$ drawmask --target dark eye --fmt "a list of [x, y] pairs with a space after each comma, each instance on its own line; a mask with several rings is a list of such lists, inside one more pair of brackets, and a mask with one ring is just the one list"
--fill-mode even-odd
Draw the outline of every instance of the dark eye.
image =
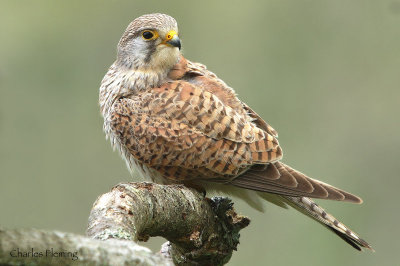
[[144, 31], [142, 34], [143, 38], [147, 40], [149, 40], [153, 38], [154, 36], [154, 34], [150, 31]]

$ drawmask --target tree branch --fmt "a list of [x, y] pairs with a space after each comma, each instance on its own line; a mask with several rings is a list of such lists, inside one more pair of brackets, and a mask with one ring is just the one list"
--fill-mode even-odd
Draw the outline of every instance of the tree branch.
[[72, 265], [76, 266], [85, 265], [167, 265], [174, 265], [160, 254], [154, 254], [147, 248], [141, 246], [131, 241], [112, 239], [105, 241], [101, 241], [70, 233], [32, 229], [28, 229], [6, 230], [0, 229], [0, 265]]
[[218, 197], [207, 199], [197, 191], [181, 185], [160, 185], [152, 183], [122, 183], [113, 188], [112, 191], [99, 197], [95, 203], [89, 218], [88, 235], [93, 238], [105, 240], [111, 238], [146, 241], [151, 236], [162, 236], [171, 242], [163, 245], [162, 254], [169, 254], [175, 264], [222, 265], [228, 262], [239, 241], [239, 231], [248, 225], [250, 220], [246, 217], [235, 214], [230, 199]]
[[[90, 215], [87, 233], [90, 238], [73, 234], [54, 231], [48, 231], [33, 229], [11, 230], [4, 230], [0, 228], [0, 265], [19, 265], [24, 264], [39, 265], [173, 265], [172, 261], [179, 265], [187, 264], [202, 265], [222, 265], [228, 262], [239, 241], [239, 231], [250, 223], [250, 219], [236, 214], [229, 199], [217, 197], [208, 199], [196, 190], [178, 185], [163, 186], [151, 183], [123, 183], [116, 186], [109, 192], [99, 197], [94, 204]], [[157, 254], [152, 253], [149, 249], [138, 245], [135, 241], [145, 241], [152, 236], [161, 236], [170, 241], [162, 246], [161, 253]]]

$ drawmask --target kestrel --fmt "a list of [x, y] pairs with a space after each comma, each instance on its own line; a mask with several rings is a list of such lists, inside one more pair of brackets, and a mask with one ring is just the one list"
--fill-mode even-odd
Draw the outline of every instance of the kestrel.
[[278, 133], [246, 104], [240, 101], [232, 88], [201, 64], [192, 62], [184, 58], [180, 52], [181, 45], [176, 19], [164, 14], [148, 14], [137, 18], [131, 22], [118, 43], [117, 58], [108, 71], [101, 83], [99, 100], [101, 112], [104, 118], [104, 131], [114, 147], [119, 150], [131, 170], [136, 169], [145, 179], [162, 184], [182, 184], [204, 190], [214, 190], [240, 197], [256, 209], [262, 210], [262, 200], [266, 200], [283, 207], [291, 206], [314, 219], [334, 232], [357, 250], [364, 248], [372, 249], [370, 245], [351, 230], [310, 199], [315, 198], [361, 203], [361, 198], [317, 180], [311, 178], [281, 162], [282, 152], [277, 139]]

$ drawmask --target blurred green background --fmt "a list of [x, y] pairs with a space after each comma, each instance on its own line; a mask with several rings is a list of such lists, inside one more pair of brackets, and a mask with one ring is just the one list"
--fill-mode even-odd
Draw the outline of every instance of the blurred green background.
[[[285, 154], [285, 162], [313, 177], [360, 195], [365, 200], [362, 206], [333, 202], [319, 202], [373, 245], [377, 253], [359, 253], [321, 226], [293, 210], [288, 211], [266, 204], [266, 214], [258, 213], [236, 199], [236, 209], [252, 218], [252, 224], [243, 231], [239, 248], [230, 261], [230, 265], [375, 265], [399, 265], [399, 201], [397, 196], [399, 187], [400, 129], [399, 117], [400, 93], [400, 1], [298, 1], [122, 1], [1, 1], [0, 7], [0, 225], [9, 228], [31, 227], [58, 230], [84, 234], [90, 209], [96, 198], [119, 182], [133, 180], [118, 153], [112, 150], [102, 131], [102, 121], [97, 103], [99, 83], [114, 59], [118, 40], [130, 21], [145, 13], [162, 12], [172, 15], [179, 22], [184, 55], [191, 60], [204, 63], [235, 89], [241, 99], [252, 107], [279, 132], [279, 139]], [[163, 239], [154, 239], [147, 243], [153, 250], [158, 250]]]

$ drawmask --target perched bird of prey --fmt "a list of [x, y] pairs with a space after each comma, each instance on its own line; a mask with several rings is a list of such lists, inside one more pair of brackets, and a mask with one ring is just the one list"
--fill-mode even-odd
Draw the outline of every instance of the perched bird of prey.
[[281, 162], [282, 152], [277, 139], [278, 133], [246, 104], [239, 100], [233, 89], [203, 65], [186, 60], [180, 53], [181, 46], [176, 19], [164, 14], [148, 14], [137, 18], [131, 22], [118, 43], [117, 58], [108, 71], [101, 83], [99, 103], [104, 120], [104, 131], [114, 147], [118, 149], [131, 169], [137, 169], [144, 178], [160, 184], [182, 184], [202, 190], [215, 190], [240, 197], [256, 209], [262, 209], [262, 201], [266, 200], [283, 207], [291, 206], [309, 216], [330, 229], [356, 249], [366, 248], [372, 249], [369, 244], [310, 199], [315, 198], [361, 203], [361, 198], [317, 180], [311, 178]]

